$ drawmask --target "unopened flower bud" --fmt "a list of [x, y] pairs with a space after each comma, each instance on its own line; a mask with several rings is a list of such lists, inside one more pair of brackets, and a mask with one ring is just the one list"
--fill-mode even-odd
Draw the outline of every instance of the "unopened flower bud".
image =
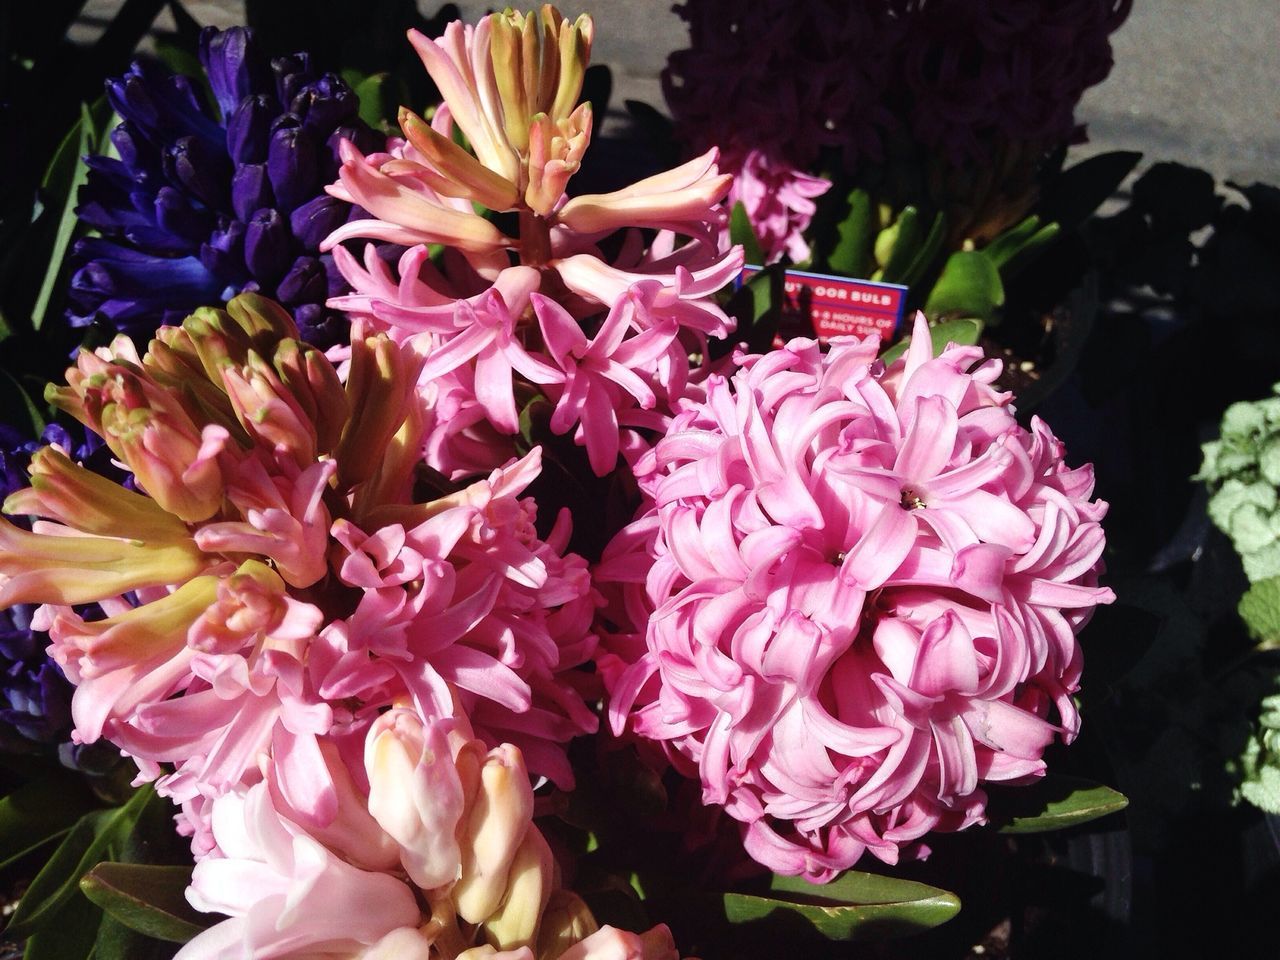
[[237, 164], [263, 164], [267, 159], [271, 122], [276, 112], [268, 97], [262, 94], [244, 98], [227, 117], [227, 144], [232, 160]]
[[507, 743], [491, 751], [481, 771], [479, 788], [462, 833], [462, 876], [453, 890], [459, 916], [471, 923], [482, 923], [497, 910], [508, 888], [508, 875], [517, 850], [530, 826], [533, 808], [533, 795], [523, 758], [518, 749]]
[[318, 185], [317, 154], [319, 145], [314, 135], [308, 128], [301, 126], [279, 126], [272, 134], [269, 142], [267, 163], [268, 173], [274, 193], [282, 210], [289, 211], [314, 196]]
[[258, 209], [269, 208], [273, 205], [274, 200], [264, 163], [252, 163], [239, 166], [233, 177], [231, 189], [232, 206], [238, 219], [247, 222]]
[[550, 848], [540, 830], [531, 825], [513, 859], [508, 875], [508, 884], [504, 899], [498, 911], [483, 923], [486, 938], [501, 950], [512, 950], [532, 946], [537, 937], [539, 924], [555, 882], [555, 862]]
[[460, 855], [456, 828], [463, 811], [464, 795], [442, 722], [426, 724], [411, 710], [396, 708], [381, 716], [370, 729], [366, 742], [365, 761], [370, 787], [368, 807], [371, 815], [401, 847], [401, 863], [415, 884], [425, 890], [432, 890], [456, 881], [460, 870]]
[[551, 894], [542, 916], [537, 939], [536, 960], [558, 960], [567, 949], [596, 932], [599, 927], [592, 913], [581, 897], [569, 890], [557, 889]]
[[291, 259], [291, 241], [286, 220], [274, 209], [266, 208], [255, 213], [246, 224], [244, 244], [245, 263], [255, 279], [265, 283], [272, 283], [282, 276]]

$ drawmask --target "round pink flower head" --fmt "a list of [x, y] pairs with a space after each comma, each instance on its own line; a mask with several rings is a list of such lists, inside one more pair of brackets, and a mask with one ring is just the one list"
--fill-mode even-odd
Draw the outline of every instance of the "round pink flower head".
[[705, 401], [683, 412], [640, 469], [649, 504], [607, 552], [596, 575], [611, 599], [611, 652], [602, 658], [612, 728], [660, 742], [678, 768], [700, 777], [703, 797], [741, 821], [747, 852], [773, 870], [825, 882], [867, 852], [891, 863], [930, 830], [958, 830], [984, 818], [984, 782], [1022, 781], [1044, 772], [1043, 752], [1056, 735], [1070, 741], [1079, 727], [1072, 697], [1082, 662], [1075, 636], [1095, 605], [1114, 598], [1098, 584], [1106, 503], [1092, 500], [1092, 469], [1066, 467], [1061, 445], [1039, 419], [1024, 430], [992, 383], [1000, 368], [974, 347], [951, 346], [933, 358], [927, 324], [918, 316], [910, 350], [888, 367], [876, 359], [876, 340], [838, 339], [825, 356], [815, 341], [797, 340], [764, 356], [740, 357], [734, 378], [710, 380]]

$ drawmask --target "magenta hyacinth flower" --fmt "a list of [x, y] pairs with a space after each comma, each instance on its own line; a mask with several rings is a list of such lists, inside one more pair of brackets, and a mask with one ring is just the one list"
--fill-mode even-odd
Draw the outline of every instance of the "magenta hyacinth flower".
[[720, 804], [741, 823], [748, 853], [775, 871], [826, 881], [868, 852], [890, 863], [930, 830], [956, 830], [984, 819], [985, 783], [1025, 780], [1044, 773], [1043, 751], [1054, 738], [1073, 739], [1081, 656], [1075, 636], [1096, 605], [1114, 598], [1099, 582], [1106, 504], [1092, 500], [1092, 469], [1066, 467], [1061, 446], [1039, 419], [1027, 431], [1014, 418], [1009, 396], [991, 387], [1000, 367], [974, 347], [951, 346], [933, 358], [928, 327], [919, 315], [909, 352], [887, 368], [876, 357], [877, 341], [840, 338], [826, 355], [809, 339], [762, 356], [742, 357], [732, 381], [711, 377], [704, 401], [678, 416], [668, 434], [636, 467], [649, 504], [608, 549], [597, 571], [616, 631], [602, 660], [612, 730], [659, 742], [678, 768], [700, 779], [704, 802]]

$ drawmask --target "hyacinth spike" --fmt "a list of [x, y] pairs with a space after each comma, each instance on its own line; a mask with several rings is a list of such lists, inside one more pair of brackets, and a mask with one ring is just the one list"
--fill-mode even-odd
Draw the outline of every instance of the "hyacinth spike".
[[134, 590], [188, 580], [207, 567], [209, 560], [192, 541], [160, 544], [85, 536], [58, 536], [26, 532], [0, 518], [0, 609], [19, 603], [81, 604], [106, 599]]
[[416, 382], [420, 361], [383, 334], [367, 337], [357, 327], [352, 334], [351, 369], [346, 387], [351, 413], [335, 456], [339, 463], [339, 483], [348, 486], [367, 480], [375, 473], [387, 444], [399, 429], [405, 418], [410, 395]]
[[[516, 185], [489, 169], [451, 139], [440, 134], [428, 123], [405, 106], [399, 109], [398, 121], [406, 138], [442, 175], [430, 183], [437, 193], [449, 196], [459, 196], [479, 203], [494, 211], [506, 211], [514, 207], [518, 197]], [[389, 162], [381, 168], [389, 172], [395, 169]], [[416, 170], [421, 171], [421, 166], [414, 165]]]
[[33, 454], [29, 468], [31, 486], [16, 492], [5, 500], [3, 508], [5, 513], [44, 517], [93, 535], [156, 543], [176, 543], [190, 539], [185, 524], [164, 510], [153, 500], [128, 489], [74, 462], [54, 447], [46, 447]]

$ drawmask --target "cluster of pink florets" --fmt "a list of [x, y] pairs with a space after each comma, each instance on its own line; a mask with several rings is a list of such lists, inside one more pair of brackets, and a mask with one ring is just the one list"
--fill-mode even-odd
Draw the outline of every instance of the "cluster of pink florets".
[[649, 505], [607, 550], [596, 577], [613, 598], [614, 654], [603, 659], [613, 729], [663, 743], [676, 766], [701, 779], [704, 802], [720, 804], [741, 823], [748, 852], [774, 870], [825, 881], [870, 852], [889, 863], [931, 830], [957, 830], [983, 819], [985, 782], [1018, 780], [1043, 773], [1042, 751], [1057, 736], [1072, 739], [1079, 724], [1073, 703], [1082, 661], [1074, 634], [1111, 591], [1097, 586], [1106, 504], [1091, 500], [1092, 471], [1065, 468], [1060, 445], [1042, 422], [1019, 427], [1004, 395], [991, 387], [1000, 367], [972, 347], [951, 347], [933, 358], [922, 319], [906, 357], [885, 368], [875, 339], [837, 341], [825, 356], [815, 341], [797, 340], [767, 355], [742, 358], [733, 380], [711, 379], [704, 400], [684, 412], [637, 470]]
[[[1077, 630], [1110, 592], [1097, 584], [1103, 540], [1089, 469], [1069, 470], [1047, 426], [1020, 427], [979, 348], [951, 346], [934, 358], [922, 316], [905, 357], [885, 367], [877, 340], [797, 341], [765, 355], [710, 360], [734, 326], [714, 296], [741, 272], [742, 249], [721, 244], [730, 184], [715, 151], [614, 193], [569, 197], [564, 190], [590, 140], [591, 107], [577, 103], [593, 27], [547, 9], [526, 18], [508, 11], [413, 42], [446, 101], [428, 122], [402, 111], [403, 138], [368, 156], [346, 142], [334, 194], [370, 214], [342, 225], [325, 243], [353, 291], [329, 303], [352, 317], [351, 343], [326, 354], [305, 345], [284, 308], [251, 293], [162, 329], [142, 354], [125, 339], [79, 357], [53, 402], [103, 437], [138, 489], [117, 488], [50, 447], [32, 457], [32, 485], [10, 503], [39, 518], [28, 531], [0, 521], [0, 603], [43, 603], [38, 622], [71, 681], [78, 740], [111, 739], [175, 802], [198, 862], [189, 900], [230, 917], [184, 946], [180, 960], [322, 956], [406, 960], [467, 956], [560, 960], [677, 960], [665, 927], [640, 936], [600, 927], [562, 878], [533, 814], [533, 777], [573, 787], [567, 742], [595, 730], [603, 707], [615, 733], [659, 743], [678, 770], [701, 781], [702, 799], [742, 822], [747, 852], [769, 868], [825, 881], [869, 852], [889, 862], [931, 830], [956, 830], [983, 819], [983, 784], [1038, 776], [1051, 740], [1076, 733]], [[551, 433], [574, 438], [591, 474], [637, 480], [644, 505], [593, 568], [570, 548], [571, 511], [542, 526], [530, 490], [543, 465], [522, 421], [539, 404]], [[850, 83], [839, 48], [884, 11], [845, 7], [819, 72], [796, 74], [790, 107], [771, 90], [778, 125], [811, 101], [836, 119], [875, 111], [880, 82]], [[767, 153], [737, 153], [740, 198], [770, 212], [765, 241], [803, 257], [792, 238], [826, 181], [778, 170]], [[807, 158], [847, 136], [822, 123], [794, 139]], [[776, 54], [795, 41], [793, 10], [765, 4], [749, 23], [786, 22]], [[107, 619], [87, 623], [72, 606], [99, 602]]]

